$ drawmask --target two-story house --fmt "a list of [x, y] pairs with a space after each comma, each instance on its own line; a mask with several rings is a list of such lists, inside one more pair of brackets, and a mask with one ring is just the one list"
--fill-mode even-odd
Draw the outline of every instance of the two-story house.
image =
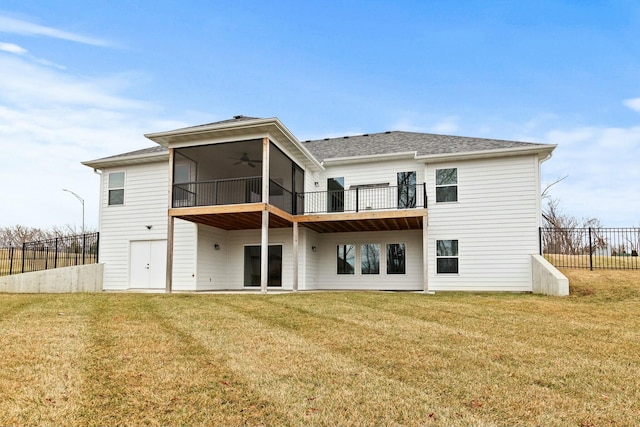
[[104, 290], [148, 289], [190, 291], [261, 289], [309, 290], [328, 289], [532, 291], [531, 255], [538, 253], [538, 229], [541, 217], [540, 164], [550, 157], [555, 145], [395, 131], [300, 142], [277, 118], [263, 119], [237, 116], [232, 119], [204, 125], [144, 135], [159, 145], [154, 147], [82, 163], [101, 172], [100, 223], [100, 261], [105, 263]]

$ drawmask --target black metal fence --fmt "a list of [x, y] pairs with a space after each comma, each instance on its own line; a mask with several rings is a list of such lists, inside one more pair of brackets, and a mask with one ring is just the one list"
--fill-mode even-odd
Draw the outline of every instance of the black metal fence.
[[80, 235], [69, 236], [34, 242], [26, 242], [21, 246], [0, 248], [0, 276], [78, 265], [93, 264], [98, 262], [99, 232]]
[[540, 254], [555, 266], [561, 268], [616, 269], [640, 269], [640, 259], [638, 255], [640, 244], [640, 228], [540, 228], [539, 240], [540, 244]]

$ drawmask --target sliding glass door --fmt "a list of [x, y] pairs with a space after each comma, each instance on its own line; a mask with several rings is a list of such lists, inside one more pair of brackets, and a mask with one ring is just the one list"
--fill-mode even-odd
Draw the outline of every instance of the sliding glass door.
[[[257, 245], [253, 246], [244, 246], [244, 287], [259, 287], [261, 280], [261, 246]], [[273, 287], [278, 287], [282, 286], [282, 245], [269, 245], [268, 254], [268, 286]]]

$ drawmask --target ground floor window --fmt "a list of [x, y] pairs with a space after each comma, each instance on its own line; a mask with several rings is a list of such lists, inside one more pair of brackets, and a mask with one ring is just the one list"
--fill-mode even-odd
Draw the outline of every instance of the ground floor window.
[[395, 243], [386, 245], [387, 255], [387, 274], [405, 274], [406, 270], [405, 262], [406, 252], [404, 243]]
[[337, 274], [355, 274], [355, 245], [350, 244], [337, 245]]
[[361, 274], [380, 274], [380, 244], [361, 244]]
[[[244, 246], [244, 286], [261, 286], [261, 246], [256, 245], [254, 246]], [[282, 286], [282, 245], [269, 245], [268, 250], [268, 276], [267, 285], [274, 287]]]
[[436, 240], [436, 252], [437, 274], [455, 274], [459, 273], [458, 240]]

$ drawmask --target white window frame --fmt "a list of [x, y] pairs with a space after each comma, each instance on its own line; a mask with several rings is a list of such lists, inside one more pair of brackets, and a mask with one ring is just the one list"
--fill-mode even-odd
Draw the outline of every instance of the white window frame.
[[[356, 253], [357, 249], [357, 245], [353, 243], [337, 244], [336, 259], [336, 274], [340, 276], [346, 275], [347, 276], [351, 276], [356, 274], [356, 262], [358, 258]], [[343, 254], [345, 257], [342, 261], [347, 265], [351, 265], [352, 269], [352, 272], [344, 271], [340, 271], [339, 265], [340, 261], [340, 252], [341, 248], [343, 250]], [[350, 246], [353, 251], [351, 255], [353, 261], [352, 265], [347, 263], [348, 258], [346, 256], [347, 254], [346, 247]]]
[[[437, 239], [435, 242], [435, 249], [434, 253], [436, 254], [436, 275], [460, 275], [460, 243], [459, 239]], [[438, 259], [457, 259], [457, 271], [453, 272], [440, 272], [438, 266]], [[443, 255], [438, 254], [439, 246], [438, 242], [447, 241], [456, 242], [456, 255], [451, 255], [447, 254]]]
[[[443, 168], [435, 169], [434, 177], [435, 189], [435, 195], [436, 203], [457, 203], [459, 200], [459, 169], [456, 167], [451, 167], [449, 168]], [[451, 170], [452, 169], [456, 171], [456, 179], [454, 184], [448, 183], [450, 184], [438, 184], [438, 172], [445, 170]], [[456, 200], [448, 201], [438, 201], [438, 188], [447, 188], [450, 187], [456, 187]]]
[[[408, 248], [406, 242], [393, 242], [389, 243], [385, 243], [385, 275], [407, 275], [407, 256]], [[388, 256], [389, 250], [390, 245], [403, 245], [403, 254], [404, 258], [403, 262], [404, 266], [404, 272], [389, 272], [389, 264], [390, 260]]]
[[[124, 171], [119, 171], [115, 172], [109, 172], [107, 175], [107, 206], [122, 206], [125, 204], [126, 172]], [[111, 187], [111, 176], [116, 174], [122, 174], [123, 178], [122, 179], [122, 186], [115, 187]], [[111, 191], [119, 191], [122, 190], [122, 203], [111, 203]]]
[[[379, 276], [381, 267], [382, 256], [381, 251], [381, 243], [359, 243], [360, 255], [360, 274], [367, 276]], [[363, 258], [366, 251], [363, 250], [365, 246], [377, 247], [378, 255], [378, 260], [377, 258], [378, 266], [378, 272], [364, 272], [362, 268], [364, 259]], [[406, 248], [405, 251], [406, 253]], [[406, 265], [406, 260], [405, 263]]]

